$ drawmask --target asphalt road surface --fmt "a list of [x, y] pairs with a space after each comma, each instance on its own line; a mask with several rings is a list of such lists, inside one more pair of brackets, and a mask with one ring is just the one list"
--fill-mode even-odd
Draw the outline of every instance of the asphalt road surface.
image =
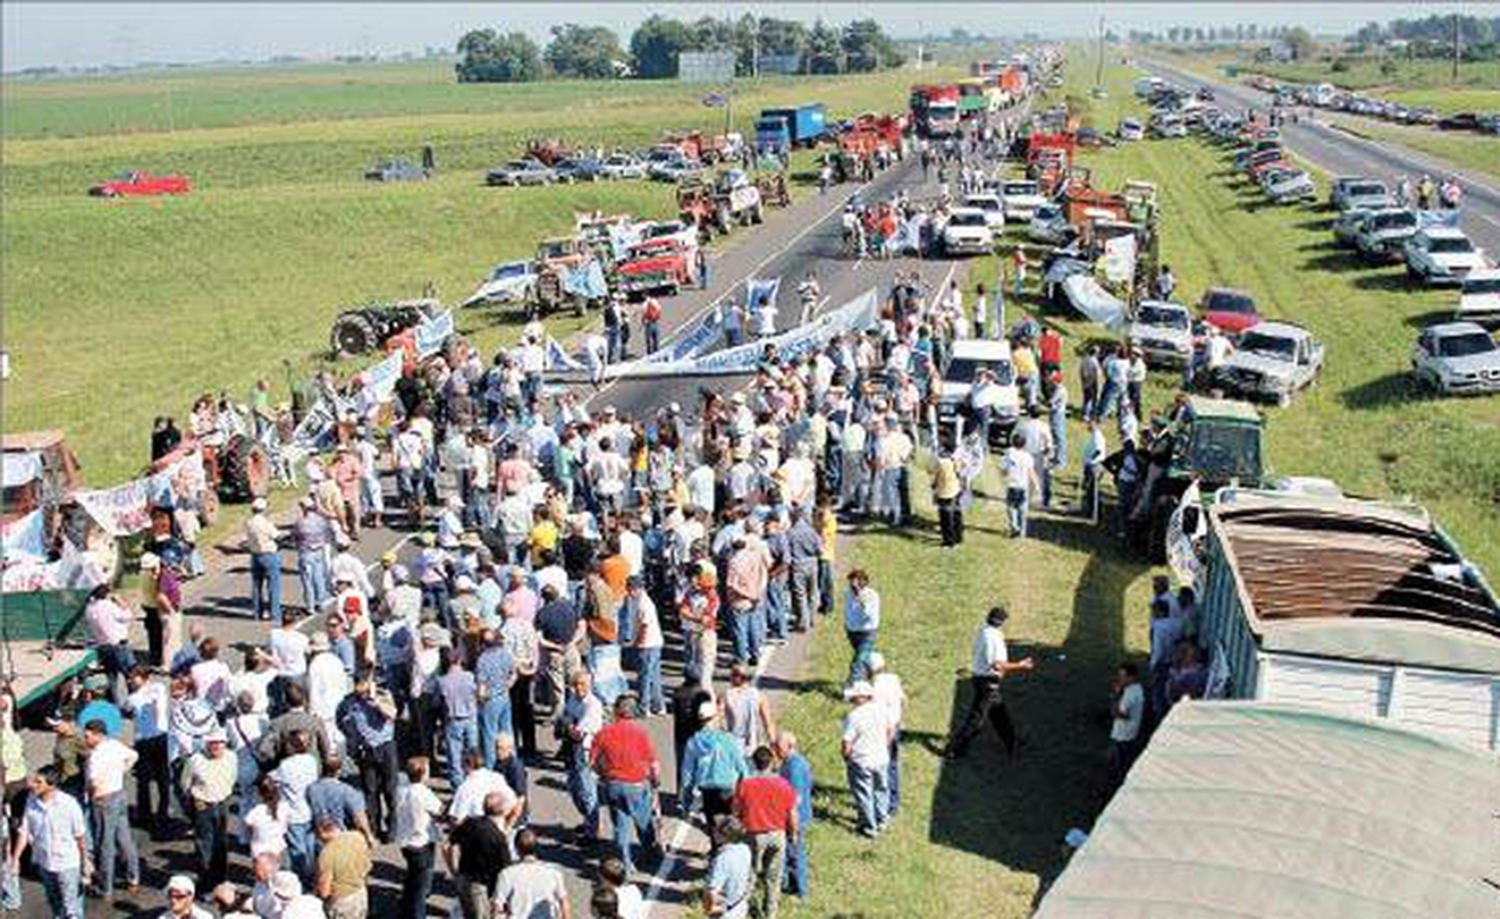
[[[745, 279], [782, 277], [778, 329], [787, 330], [802, 322], [796, 284], [811, 271], [817, 276], [824, 295], [813, 315], [836, 307], [872, 288], [883, 298], [889, 291], [896, 272], [918, 271], [934, 292], [967, 270], [963, 261], [855, 260], [841, 256], [841, 214], [845, 202], [857, 191], [868, 201], [890, 196], [903, 187], [914, 198], [936, 195], [936, 183], [925, 185], [915, 156], [880, 175], [869, 186], [834, 185], [826, 195], [808, 195], [789, 208], [768, 213], [766, 225], [750, 233], [740, 229], [714, 257], [707, 290], [691, 290], [664, 302], [663, 339], [667, 341], [678, 326], [731, 295], [743, 295]], [[543, 858], [565, 870], [575, 915], [584, 914], [598, 858], [612, 849], [605, 840], [592, 852], [581, 851], [573, 841], [579, 817], [567, 796], [563, 766], [555, 756], [549, 730], [537, 732], [545, 755], [529, 769], [532, 825], [543, 838]], [[267, 628], [250, 617], [248, 558], [228, 546], [209, 574], [185, 586], [189, 621], [199, 621], [230, 650], [230, 663], [238, 665], [240, 651], [264, 643]], [[680, 916], [702, 877], [707, 843], [698, 830], [669, 816], [660, 825], [669, 856], [654, 874], [636, 876], [655, 916]], [[181, 821], [169, 839], [149, 843], [138, 833], [143, 857], [141, 890], [130, 896], [118, 890], [109, 904], [91, 899], [88, 911], [114, 915], [156, 915], [166, 905], [161, 892], [170, 873], [194, 873], [190, 831]], [[746, 384], [748, 376], [618, 381], [595, 391], [586, 386], [594, 410], [611, 403], [624, 414], [643, 416], [674, 400], [692, 412], [704, 387], [727, 393]], [[783, 695], [795, 689], [811, 636], [793, 634], [792, 640], [762, 655], [758, 678], [778, 711]], [[404, 863], [393, 846], [379, 850], [371, 886], [373, 915], [395, 908]], [[394, 513], [393, 526], [363, 531], [356, 549], [372, 565], [388, 550], [409, 556], [410, 531]], [[663, 762], [664, 794], [676, 789], [670, 718], [646, 720]], [[676, 637], [670, 634], [664, 669], [669, 693], [682, 679]], [[33, 731], [27, 735], [28, 761], [43, 762], [50, 756], [51, 736]], [[298, 602], [294, 557], [287, 553], [283, 566], [283, 593], [288, 605]], [[451, 892], [440, 868], [430, 908], [437, 915], [447, 915]], [[41, 915], [44, 902], [39, 886], [26, 882], [24, 915]], [[245, 855], [234, 854], [231, 875], [242, 883], [250, 876]], [[838, 628], [837, 622], [822, 622], [819, 628]]]
[[[1314, 109], [1314, 120], [1282, 124], [1283, 144], [1303, 159], [1330, 175], [1366, 175], [1382, 179], [1393, 189], [1403, 174], [1415, 180], [1425, 173], [1433, 176], [1435, 180], [1445, 175], [1459, 175], [1465, 192], [1460, 222], [1472, 240], [1493, 258], [1500, 256], [1500, 187], [1431, 156], [1385, 141], [1367, 140], [1315, 120], [1323, 114]], [[1154, 61], [1142, 61], [1141, 66], [1148, 73], [1194, 90], [1205, 85], [1213, 88], [1218, 106], [1225, 109], [1268, 108], [1270, 96], [1243, 84], [1212, 81]]]

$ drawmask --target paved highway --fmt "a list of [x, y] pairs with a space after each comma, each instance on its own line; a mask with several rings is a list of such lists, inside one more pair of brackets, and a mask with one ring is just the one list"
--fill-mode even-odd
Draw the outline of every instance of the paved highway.
[[[1320, 122], [1305, 120], [1297, 124], [1285, 123], [1281, 129], [1285, 145], [1300, 157], [1329, 175], [1367, 175], [1381, 178], [1393, 188], [1403, 174], [1416, 181], [1423, 173], [1439, 177], [1460, 172], [1450, 164], [1390, 142], [1366, 140]], [[1500, 187], [1466, 173], [1463, 178], [1465, 193], [1460, 223], [1477, 245], [1483, 247], [1492, 259], [1500, 255]], [[1203, 86], [1211, 87], [1220, 106], [1227, 109], [1267, 108], [1269, 96], [1243, 84], [1212, 81], [1155, 61], [1142, 61], [1142, 67], [1149, 73], [1193, 89]]]

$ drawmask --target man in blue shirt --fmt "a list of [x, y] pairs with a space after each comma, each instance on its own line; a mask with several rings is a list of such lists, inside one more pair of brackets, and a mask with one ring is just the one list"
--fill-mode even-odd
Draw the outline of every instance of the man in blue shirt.
[[749, 906], [753, 874], [752, 854], [739, 821], [731, 816], [721, 818], [713, 824], [711, 831], [715, 848], [703, 894], [704, 913], [719, 919], [746, 919], [749, 915]]
[[475, 672], [479, 702], [479, 743], [486, 769], [494, 769], [497, 755], [495, 742], [502, 733], [509, 734], [512, 728], [510, 688], [514, 680], [514, 658], [497, 629], [486, 629], [484, 633], [485, 648], [478, 657]]
[[849, 684], [869, 678], [868, 657], [875, 649], [880, 620], [880, 596], [870, 584], [870, 578], [863, 569], [855, 569], [848, 574], [849, 589], [846, 595], [845, 620], [846, 635], [853, 651], [848, 679]]
[[393, 829], [396, 790], [399, 765], [394, 732], [395, 709], [389, 700], [376, 697], [372, 673], [362, 669], [354, 679], [354, 692], [341, 702], [336, 715], [336, 721], [345, 737], [350, 754], [358, 768], [369, 830], [382, 839], [388, 839]]
[[693, 813], [695, 792], [702, 797], [701, 812], [710, 825], [715, 818], [731, 814], [734, 794], [740, 780], [750, 775], [739, 741], [719, 726], [717, 704], [710, 700], [702, 703], [698, 709], [700, 728], [688, 741], [684, 748], [680, 766], [678, 801], [679, 814], [685, 819]]
[[814, 782], [811, 764], [798, 750], [796, 738], [792, 733], [784, 731], [778, 735], [775, 745], [777, 756], [780, 763], [779, 773], [792, 787], [796, 793], [797, 803], [798, 831], [796, 837], [788, 840], [787, 859], [783, 885], [785, 892], [800, 897], [808, 896], [807, 829], [813, 818], [812, 797]]
[[375, 843], [364, 796], [340, 778], [343, 763], [339, 755], [335, 753], [323, 761], [321, 777], [309, 786], [305, 793], [312, 816], [312, 824], [316, 827], [326, 819], [331, 820], [339, 826], [340, 830], [355, 830], [362, 834], [373, 849]]

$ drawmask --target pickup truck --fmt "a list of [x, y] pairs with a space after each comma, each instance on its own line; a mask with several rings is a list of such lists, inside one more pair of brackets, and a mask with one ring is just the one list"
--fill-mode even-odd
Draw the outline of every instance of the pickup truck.
[[1324, 348], [1307, 330], [1291, 324], [1278, 322], [1261, 322], [1241, 334], [1231, 355], [1216, 371], [1210, 383], [1241, 397], [1270, 399], [1281, 405], [1288, 405], [1295, 393], [1314, 382], [1323, 364]]
[[1406, 242], [1417, 232], [1418, 217], [1413, 211], [1402, 208], [1388, 208], [1367, 213], [1364, 219], [1359, 222], [1353, 241], [1360, 254], [1369, 260], [1378, 261], [1399, 260], [1402, 256]]
[[1487, 268], [1471, 271], [1463, 280], [1460, 290], [1460, 300], [1454, 318], [1458, 320], [1468, 320], [1484, 326], [1500, 326], [1500, 269]]
[[1470, 272], [1488, 267], [1482, 250], [1475, 248], [1465, 233], [1456, 227], [1434, 226], [1416, 231], [1403, 247], [1408, 279], [1412, 282], [1430, 285], [1459, 285]]
[[1382, 181], [1370, 179], [1361, 179], [1347, 182], [1330, 193], [1330, 202], [1339, 211], [1358, 210], [1379, 210], [1395, 207], [1396, 203], [1389, 190]]
[[997, 232], [1002, 232], [1005, 224], [1005, 213], [1003, 203], [998, 195], [986, 192], [966, 195], [962, 207], [980, 210], [984, 212], [988, 225]]
[[938, 390], [938, 419], [940, 425], [950, 425], [962, 418], [967, 424], [972, 422], [972, 394], [981, 370], [989, 370], [994, 376], [995, 389], [992, 394], [990, 435], [992, 442], [1004, 442], [1019, 417], [1020, 404], [1009, 342], [978, 339], [963, 339], [953, 343], [952, 352], [942, 370]]

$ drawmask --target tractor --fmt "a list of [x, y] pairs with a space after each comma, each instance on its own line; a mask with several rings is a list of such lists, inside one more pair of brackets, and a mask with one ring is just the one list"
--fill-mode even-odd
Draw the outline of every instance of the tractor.
[[528, 142], [524, 158], [536, 159], [545, 165], [550, 167], [559, 161], [574, 156], [575, 152], [562, 141], [556, 138], [533, 138]]
[[424, 298], [386, 303], [373, 303], [344, 310], [336, 318], [330, 331], [330, 350], [334, 357], [368, 354], [382, 349], [386, 341], [398, 334], [415, 327], [442, 309], [437, 299]]
[[[536, 257], [537, 277], [532, 315], [543, 315], [571, 305], [577, 315], [582, 316], [590, 308], [602, 305], [609, 292], [604, 279], [608, 260], [601, 258], [598, 250], [600, 243], [574, 237], [551, 237], [539, 243]], [[601, 243], [607, 251], [608, 239]]]

